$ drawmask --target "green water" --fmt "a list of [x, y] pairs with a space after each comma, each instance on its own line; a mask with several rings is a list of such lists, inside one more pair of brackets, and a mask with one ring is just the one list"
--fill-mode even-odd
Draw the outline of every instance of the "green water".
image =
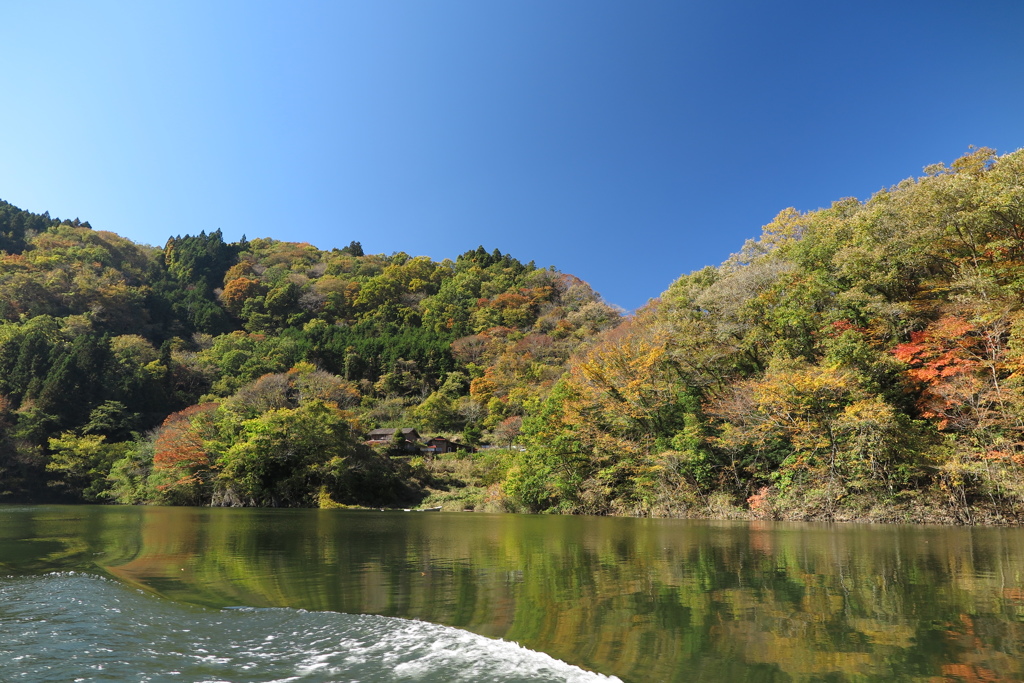
[[217, 608], [232, 606], [273, 607], [412, 618], [510, 641], [576, 666], [631, 681], [1023, 680], [1024, 668], [1024, 530], [825, 525], [474, 514], [285, 510], [101, 507], [0, 507], [0, 576], [23, 576], [70, 570], [104, 575], [174, 602]]

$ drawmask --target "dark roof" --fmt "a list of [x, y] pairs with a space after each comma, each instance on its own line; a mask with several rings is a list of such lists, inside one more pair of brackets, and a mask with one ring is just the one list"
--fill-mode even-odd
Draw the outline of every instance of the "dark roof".
[[368, 432], [367, 436], [371, 439], [375, 437], [390, 437], [394, 435], [396, 431], [401, 433], [404, 436], [414, 435], [418, 437], [418, 432], [413, 428], [403, 428], [399, 429], [391, 428], [383, 428], [379, 429], [375, 429]]

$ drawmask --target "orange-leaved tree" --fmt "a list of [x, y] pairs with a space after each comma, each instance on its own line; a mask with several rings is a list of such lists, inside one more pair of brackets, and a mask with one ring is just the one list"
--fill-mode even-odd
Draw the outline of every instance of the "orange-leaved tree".
[[212, 474], [211, 460], [203, 442], [212, 435], [212, 413], [217, 407], [216, 402], [191, 406], [168, 416], [156, 433], [153, 466], [153, 481], [156, 491], [169, 502], [180, 504], [200, 504], [208, 501]]

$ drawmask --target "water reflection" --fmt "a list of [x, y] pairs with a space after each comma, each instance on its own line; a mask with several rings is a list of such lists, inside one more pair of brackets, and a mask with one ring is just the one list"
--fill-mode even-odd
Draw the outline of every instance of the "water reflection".
[[212, 606], [279, 606], [417, 618], [514, 641], [572, 663], [634, 681], [747, 680], [1019, 680], [1023, 679], [1024, 530], [825, 525], [433, 513], [77, 507], [0, 510], [0, 571], [18, 573], [97, 565], [119, 579], [173, 599]]

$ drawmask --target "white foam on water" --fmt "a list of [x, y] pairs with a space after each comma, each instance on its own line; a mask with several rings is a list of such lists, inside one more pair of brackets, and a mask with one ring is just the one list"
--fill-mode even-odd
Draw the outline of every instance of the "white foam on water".
[[613, 681], [617, 679], [586, 671], [539, 652], [532, 651], [513, 642], [489, 639], [458, 629], [422, 622], [370, 616], [356, 617], [361, 625], [359, 637], [346, 639], [338, 643], [336, 651], [319, 653], [302, 664], [310, 670], [328, 670], [332, 674], [343, 673], [346, 668], [377, 662], [384, 665], [391, 673], [394, 680], [427, 680], [443, 671], [445, 680], [454, 681]]
[[352, 681], [415, 681], [447, 683], [490, 681], [564, 681], [568, 682], [615, 681], [619, 679], [590, 672], [511, 642], [490, 639], [454, 628], [396, 618], [283, 609], [251, 609], [212, 610], [178, 604], [96, 577], [71, 572], [34, 577], [0, 578], [0, 681], [74, 680], [83, 682], [127, 680], [155, 683], [174, 680], [207, 683], [340, 683]]

